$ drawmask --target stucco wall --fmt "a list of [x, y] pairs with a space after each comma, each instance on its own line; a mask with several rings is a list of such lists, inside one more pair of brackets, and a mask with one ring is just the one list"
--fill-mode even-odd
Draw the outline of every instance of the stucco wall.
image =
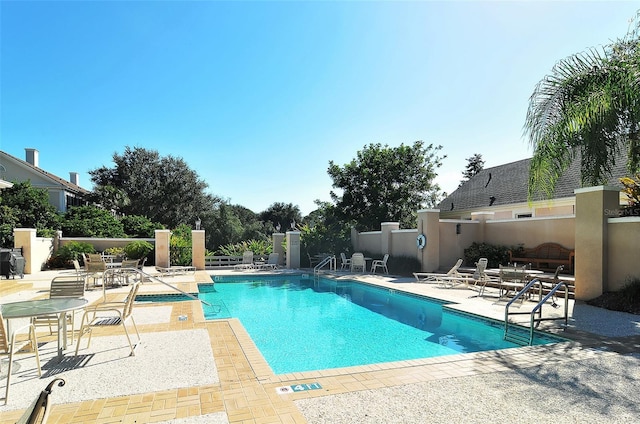
[[[449, 270], [459, 258], [464, 258], [464, 249], [468, 248], [473, 242], [479, 239], [479, 222], [466, 220], [440, 220], [440, 270]], [[427, 272], [433, 272], [438, 270], [430, 270]]]
[[359, 233], [358, 239], [358, 243], [355, 249], [360, 252], [365, 251], [369, 252], [373, 254], [382, 254], [381, 249], [381, 239], [382, 231], [373, 231], [371, 232], [365, 232]]
[[494, 245], [502, 245], [510, 247], [515, 247], [520, 244], [527, 248], [535, 247], [546, 242], [555, 242], [569, 249], [575, 249], [575, 217], [571, 216], [565, 217], [531, 218], [504, 220], [497, 220], [487, 221], [487, 227], [485, 233], [485, 242]]
[[608, 220], [608, 290], [612, 291], [616, 291], [623, 288], [628, 278], [634, 277], [640, 279], [639, 240], [640, 242], [640, 217], [631, 217], [627, 218], [612, 218]]
[[71, 242], [82, 242], [91, 244], [97, 252], [101, 252], [108, 248], [117, 247], [124, 248], [128, 244], [134, 241], [146, 241], [155, 246], [155, 238], [97, 238], [75, 237], [64, 237], [59, 239], [60, 246], [63, 246]]
[[[399, 256], [416, 257], [417, 250], [416, 239], [418, 234], [416, 229], [404, 229], [400, 230], [396, 230], [391, 232], [391, 248], [390, 255], [395, 256]], [[384, 252], [378, 252], [382, 254]]]

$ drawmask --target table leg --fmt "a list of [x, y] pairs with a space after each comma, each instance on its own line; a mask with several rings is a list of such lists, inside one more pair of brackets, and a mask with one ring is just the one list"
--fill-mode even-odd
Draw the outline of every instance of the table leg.
[[67, 339], [66, 313], [64, 312], [58, 315], [58, 346], [57, 344], [58, 350], [58, 358], [62, 358], [63, 354], [63, 350], [66, 349]]

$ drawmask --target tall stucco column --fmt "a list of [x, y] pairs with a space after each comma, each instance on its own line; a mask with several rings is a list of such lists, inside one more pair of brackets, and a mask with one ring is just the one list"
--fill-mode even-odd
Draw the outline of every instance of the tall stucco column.
[[491, 212], [472, 212], [471, 215], [471, 220], [476, 221], [480, 223], [477, 242], [481, 243], [485, 242], [486, 224], [487, 221], [493, 219], [495, 213]]
[[198, 270], [205, 270], [205, 257], [206, 253], [205, 244], [205, 230], [192, 230], [192, 265]]
[[355, 227], [351, 227], [350, 231], [351, 241], [351, 245], [354, 252], [356, 252], [360, 251], [359, 244], [359, 233]]
[[440, 266], [440, 247], [439, 220], [440, 209], [424, 209], [418, 211], [417, 224], [418, 236], [423, 235], [427, 238], [423, 249], [419, 249], [416, 242], [417, 257], [421, 264], [421, 272], [430, 272], [437, 271]]
[[170, 240], [171, 234], [170, 230], [155, 230], [155, 265], [159, 267], [170, 267]]
[[575, 190], [576, 198], [575, 239], [575, 299], [580, 300], [589, 300], [599, 296], [607, 290], [608, 266], [607, 231], [608, 219], [616, 217], [620, 206], [619, 195], [619, 189], [607, 186], [598, 186]]
[[280, 265], [284, 262], [285, 256], [285, 252], [283, 244], [285, 236], [285, 233], [272, 233], [272, 244], [273, 242], [272, 251], [274, 253], [278, 253], [278, 265]]
[[14, 233], [14, 248], [22, 248], [22, 254], [25, 260], [24, 274], [32, 274], [33, 270], [38, 271], [41, 269], [33, 269], [35, 258], [35, 249], [36, 229], [26, 228], [14, 228], [13, 235]]
[[286, 245], [287, 267], [289, 269], [296, 269], [300, 268], [300, 231], [287, 231], [286, 234]]
[[391, 245], [391, 239], [392, 241], [391, 235], [392, 231], [399, 229], [400, 225], [398, 222], [382, 222], [381, 225], [381, 246], [380, 246], [382, 254], [390, 254], [392, 246]]

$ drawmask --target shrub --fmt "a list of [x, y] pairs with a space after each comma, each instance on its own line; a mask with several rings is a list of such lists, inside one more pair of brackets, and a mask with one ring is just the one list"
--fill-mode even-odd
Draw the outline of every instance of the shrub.
[[420, 261], [416, 257], [406, 256], [390, 256], [388, 260], [387, 265], [390, 273], [405, 276], [412, 276], [413, 272], [419, 272], [421, 268]]
[[104, 250], [104, 253], [108, 255], [112, 255], [117, 257], [121, 257], [125, 256], [125, 251], [123, 247], [111, 247]]
[[227, 256], [242, 256], [245, 251], [252, 251], [256, 255], [267, 255], [272, 252], [272, 243], [264, 240], [253, 239], [232, 244], [229, 244], [219, 247], [219, 254]]
[[76, 259], [83, 265], [82, 253], [95, 253], [94, 245], [84, 242], [71, 242], [59, 248], [51, 258], [47, 262], [47, 268], [52, 269], [70, 267], [73, 260]]
[[129, 259], [141, 259], [148, 255], [153, 249], [153, 245], [150, 243], [142, 240], [138, 240], [127, 244], [124, 248], [124, 252]]
[[466, 266], [473, 266], [481, 258], [487, 258], [488, 262], [487, 267], [496, 268], [501, 264], [508, 264], [510, 247], [473, 242], [469, 247], [464, 250], [464, 262]]

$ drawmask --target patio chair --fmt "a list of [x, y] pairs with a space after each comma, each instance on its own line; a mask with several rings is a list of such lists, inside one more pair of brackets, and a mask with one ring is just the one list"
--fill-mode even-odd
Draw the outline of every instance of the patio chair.
[[360, 270], [362, 272], [366, 272], [366, 262], [363, 254], [361, 253], [353, 253], [351, 259], [350, 269], [352, 273], [353, 272]]
[[102, 258], [101, 254], [85, 254], [85, 269], [87, 285], [90, 277], [93, 281], [93, 286], [96, 287], [96, 280], [103, 279], [104, 273], [107, 269], [106, 262]]
[[[9, 397], [9, 392], [13, 367], [13, 358], [15, 354], [32, 353], [25, 348], [29, 345], [35, 353], [38, 375], [40, 378], [42, 375], [38, 348], [38, 344], [34, 325], [31, 323], [13, 330], [9, 337], [4, 318], [2, 315], [2, 309], [0, 306], [0, 354], [9, 355], [5, 396], [5, 404], [7, 404]], [[27, 340], [17, 341], [17, 334], [22, 332], [28, 328], [29, 335]]]
[[[85, 291], [85, 279], [81, 276], [59, 276], [53, 278], [50, 284], [49, 298], [80, 298], [84, 297]], [[54, 314], [50, 315], [38, 316], [31, 319], [33, 326], [48, 326], [51, 335], [53, 332], [53, 326], [58, 326], [58, 316]], [[70, 312], [65, 315], [65, 325], [71, 325], [71, 341], [73, 344], [74, 338], [74, 332], [75, 312]]]
[[389, 254], [385, 254], [382, 260], [373, 260], [371, 267], [371, 273], [375, 273], [377, 268], [382, 268], [383, 272], [386, 274], [390, 273], [388, 271], [387, 262], [389, 258]]
[[119, 280], [120, 284], [125, 285], [130, 285], [130, 278], [139, 276], [137, 271], [139, 260], [137, 259], [135, 260], [123, 260], [121, 263], [121, 268], [117, 269], [116, 274]]
[[341, 270], [348, 269], [350, 269], [351, 262], [350, 259], [347, 258], [345, 253], [343, 251], [341, 254], [340, 252], [341, 260]]
[[414, 277], [416, 278], [416, 282], [422, 283], [433, 282], [438, 282], [438, 278], [460, 276], [458, 270], [463, 263], [463, 259], [459, 258], [452, 268], [445, 274], [441, 273], [433, 273], [419, 272], [413, 273]]
[[320, 256], [314, 256], [312, 257], [308, 252], [307, 254], [310, 266], [310, 268], [313, 268], [322, 261], [321, 260], [319, 257]]
[[[76, 348], [76, 356], [78, 353], [81, 340], [84, 335], [88, 333], [89, 337], [87, 348], [89, 348], [93, 329], [106, 326], [122, 325], [131, 350], [130, 356], [135, 356], [135, 348], [141, 341], [140, 335], [133, 317], [132, 312], [136, 296], [141, 282], [133, 282], [131, 286], [130, 290], [125, 301], [117, 302], [105, 302], [92, 305], [86, 308], [83, 315]], [[127, 319], [132, 321], [138, 340], [135, 344], [132, 344], [131, 339], [126, 325]]]
[[54, 378], [46, 387], [31, 404], [25, 411], [21, 417], [15, 424], [46, 424], [49, 416], [49, 395], [51, 394], [53, 386], [56, 382], [59, 387], [64, 386], [65, 380], [61, 378]]
[[254, 255], [252, 251], [244, 251], [243, 256], [242, 263], [235, 265], [234, 264], [234, 269], [254, 269], [253, 258]]
[[279, 254], [280, 253], [270, 253], [266, 263], [261, 264], [256, 267], [259, 269], [272, 269], [274, 270], [278, 268]]
[[[516, 293], [523, 289], [528, 282], [528, 277], [526, 265], [520, 267], [514, 266], [506, 266], [500, 265], [500, 274], [499, 297], [501, 298], [507, 296], [512, 290]], [[519, 298], [523, 301], [524, 297]]]

